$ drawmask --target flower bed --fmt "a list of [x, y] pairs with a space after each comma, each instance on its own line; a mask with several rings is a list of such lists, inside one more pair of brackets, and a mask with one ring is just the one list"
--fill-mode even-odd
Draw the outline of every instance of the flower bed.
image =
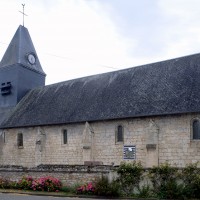
[[[58, 191], [60, 190], [62, 185], [60, 181], [56, 178], [50, 176], [46, 177], [42, 177], [37, 179], [33, 179], [33, 178], [29, 176], [27, 177], [23, 177], [20, 181], [16, 182], [15, 187], [17, 189], [31, 190], [38, 191], [46, 191], [51, 192]], [[12, 185], [14, 185], [13, 182]]]

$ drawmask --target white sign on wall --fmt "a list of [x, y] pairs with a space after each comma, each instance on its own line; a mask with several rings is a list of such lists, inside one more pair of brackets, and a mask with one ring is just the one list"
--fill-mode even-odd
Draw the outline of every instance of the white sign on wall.
[[132, 145], [124, 145], [123, 154], [124, 155], [124, 159], [130, 159], [135, 160], [136, 158], [136, 146], [134, 145], [130, 146]]

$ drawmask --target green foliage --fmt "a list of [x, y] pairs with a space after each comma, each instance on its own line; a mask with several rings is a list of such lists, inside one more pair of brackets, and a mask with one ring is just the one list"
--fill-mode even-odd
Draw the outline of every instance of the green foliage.
[[24, 177], [16, 183], [16, 187], [19, 189], [22, 189], [27, 190], [32, 189], [32, 184], [33, 178], [30, 176], [26, 177]]
[[185, 167], [182, 171], [182, 175], [181, 175], [184, 185], [183, 191], [183, 195], [188, 198], [200, 198], [200, 170], [197, 166], [198, 163], [193, 163], [195, 164], [190, 164]]
[[84, 184], [82, 185], [77, 188], [76, 191], [77, 194], [94, 194], [95, 187], [93, 183], [92, 182], [88, 182], [90, 183]]
[[31, 188], [36, 191], [36, 190], [39, 191], [49, 191], [47, 192], [59, 191], [61, 188], [61, 181], [60, 183], [59, 179], [49, 176], [47, 177], [43, 177], [33, 180], [32, 183]]
[[135, 196], [139, 198], [149, 198], [153, 197], [152, 189], [151, 189], [150, 185], [146, 184], [148, 185], [143, 185], [138, 188], [138, 192]]
[[80, 183], [76, 183], [72, 185], [69, 187], [70, 194], [71, 193], [76, 194], [77, 192], [77, 188], [78, 188], [82, 185], [84, 185]]
[[95, 185], [95, 186], [94, 194], [101, 196], [103, 196], [116, 197], [120, 195], [120, 186], [118, 182], [114, 180], [115, 181], [109, 182], [109, 181], [107, 177], [102, 176], [100, 179], [98, 179]]
[[134, 189], [138, 189], [140, 183], [143, 178], [144, 169], [143, 168], [140, 162], [138, 163], [134, 161], [135, 162], [129, 163], [122, 163], [117, 170], [118, 178], [118, 180], [121, 186], [121, 189], [126, 196], [127, 196], [133, 193], [134, 191]]
[[0, 188], [5, 189], [11, 188], [10, 187], [11, 182], [3, 178], [0, 178]]
[[64, 192], [69, 193], [71, 192], [71, 188], [67, 186], [62, 186], [60, 189], [60, 191]]
[[12, 181], [9, 183], [9, 187], [7, 188], [14, 189], [20, 189], [18, 183], [14, 181]]
[[173, 167], [172, 168], [169, 164], [165, 163], [157, 167], [153, 167], [153, 168], [149, 170], [149, 177], [153, 185], [153, 189], [155, 194], [160, 198], [172, 199], [177, 198], [181, 195], [182, 189], [182, 185], [179, 185], [178, 183], [179, 177], [179, 173], [177, 168]]
[[[117, 197], [123, 195], [127, 197], [130, 196], [138, 198], [149, 198], [156, 197], [160, 199], [200, 199], [200, 168], [197, 167], [197, 163], [188, 165], [184, 168], [180, 169], [173, 167], [166, 163], [156, 167], [146, 170], [145, 171], [140, 163], [132, 162], [134, 163], [123, 163], [118, 167], [116, 171], [118, 175], [117, 180], [109, 181], [107, 177], [103, 176], [93, 183], [91, 182], [84, 184], [76, 184], [73, 186], [66, 187], [62, 187], [61, 183], [58, 179], [51, 177], [43, 177], [36, 179], [31, 178], [33, 177], [24, 177], [17, 182], [13, 182], [0, 177], [0, 188], [5, 189], [9, 188], [16, 189], [28, 190], [43, 191], [62, 191], [73, 194], [93, 194], [101, 196], [110, 197]], [[144, 180], [147, 180], [146, 185]]]
[[27, 190], [42, 191], [59, 191], [61, 188], [61, 182], [56, 178], [48, 176], [49, 177], [43, 177], [36, 179], [31, 178], [33, 177], [27, 176], [29, 177], [24, 177], [20, 180], [17, 182], [11, 182], [10, 184], [10, 188], [19, 189]]

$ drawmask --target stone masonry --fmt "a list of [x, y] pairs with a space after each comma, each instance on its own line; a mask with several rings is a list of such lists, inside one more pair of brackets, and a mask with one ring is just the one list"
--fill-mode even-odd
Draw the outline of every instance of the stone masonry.
[[[200, 115], [194, 114], [179, 115], [137, 118], [118, 120], [91, 122], [73, 124], [69, 124], [57, 126], [48, 126], [11, 129], [2, 130], [1, 134], [0, 157], [0, 165], [20, 165], [26, 167], [34, 167], [42, 164], [47, 165], [83, 165], [89, 161], [103, 164], [104, 165], [119, 165], [124, 159], [124, 146], [131, 145], [135, 146], [136, 150], [136, 160], [141, 162], [144, 167], [151, 167], [166, 162], [178, 167], [183, 167], [189, 163], [200, 161], [200, 140], [191, 140], [192, 131], [191, 126], [192, 119], [200, 117]], [[123, 126], [124, 138], [123, 142], [116, 142], [116, 128], [119, 124]], [[17, 137], [18, 133], [23, 133], [23, 147], [18, 147], [17, 142]], [[62, 134], [64, 129], [67, 130], [67, 144], [63, 144], [63, 138]], [[126, 159], [128, 163], [133, 160]]]
[[39, 165], [41, 166], [30, 168], [23, 167], [17, 166], [0, 166], [0, 177], [7, 180], [14, 181], [18, 181], [22, 179], [22, 177], [32, 176], [34, 179], [43, 177], [47, 177], [49, 176], [57, 178], [61, 181], [64, 186], [69, 186], [71, 185], [87, 183], [96, 181], [97, 179], [103, 177], [101, 176], [106, 176], [111, 179], [115, 176], [116, 176], [114, 171], [115, 167], [106, 165], [108, 166], [103, 165], [99, 166], [94, 166], [74, 165]]

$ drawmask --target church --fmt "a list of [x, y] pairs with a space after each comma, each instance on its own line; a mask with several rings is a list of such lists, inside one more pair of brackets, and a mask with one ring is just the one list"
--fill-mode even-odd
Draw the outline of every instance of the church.
[[33, 167], [41, 165], [118, 165], [122, 162], [139, 161], [146, 167], [158, 166], [162, 163], [167, 162], [174, 166], [183, 167], [189, 163], [200, 162], [200, 54], [196, 54], [111, 72], [69, 80], [50, 85], [45, 85], [45, 74], [27, 28], [20, 25], [13, 37], [0, 63], [0, 165], [14, 165], [28, 167]]

